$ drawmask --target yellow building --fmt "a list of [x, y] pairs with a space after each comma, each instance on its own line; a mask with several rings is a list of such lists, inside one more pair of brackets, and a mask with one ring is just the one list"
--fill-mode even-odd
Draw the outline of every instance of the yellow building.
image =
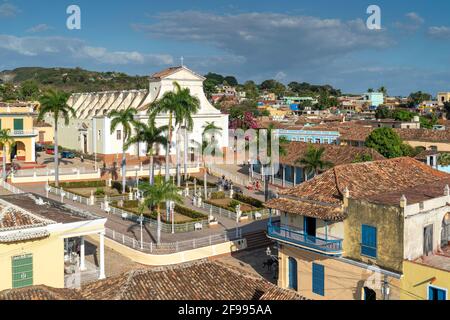
[[433, 255], [413, 261], [405, 261], [403, 265], [403, 277], [401, 283], [402, 290], [401, 295], [401, 300], [450, 300], [449, 291], [450, 293], [450, 256]]
[[92, 272], [92, 268], [85, 263], [84, 236], [100, 234], [99, 257], [99, 270], [93, 270], [101, 278], [105, 278], [104, 263], [104, 225], [107, 220], [88, 214], [79, 212], [72, 208], [66, 207], [52, 200], [40, 198], [33, 194], [19, 194], [0, 197], [0, 291], [13, 288], [18, 288], [35, 285], [44, 285], [57, 288], [72, 287], [78, 280], [82, 281], [84, 272]]
[[[33, 117], [36, 116], [37, 104], [15, 103], [0, 103], [0, 129], [9, 129], [11, 135], [15, 142], [15, 144], [11, 147], [7, 146], [6, 151], [6, 159], [7, 163], [10, 163], [12, 159], [28, 163], [35, 163], [35, 148], [36, 138], [38, 135], [37, 131], [33, 129]], [[0, 146], [0, 162], [3, 158], [3, 146]]]
[[[405, 266], [408, 261], [415, 261], [422, 256], [430, 257], [441, 252], [448, 252], [448, 257], [436, 258], [436, 265], [445, 266], [450, 270], [449, 230], [446, 217], [450, 211], [450, 176], [414, 159], [406, 157], [379, 161], [339, 165], [295, 187], [279, 191], [279, 197], [270, 200], [264, 204], [279, 216], [270, 218], [267, 236], [279, 243], [279, 286], [295, 290], [304, 297], [316, 300], [330, 299], [335, 300], [363, 299], [370, 300], [396, 300], [402, 298], [402, 286], [411, 291], [418, 290], [418, 283], [427, 281], [426, 273], [418, 274], [414, 270], [409, 273]], [[434, 294], [442, 297], [444, 284], [440, 282], [445, 276], [430, 272], [429, 280], [436, 276]]]
[[439, 92], [437, 95], [438, 104], [439, 106], [443, 106], [445, 102], [449, 102], [450, 100], [450, 92]]

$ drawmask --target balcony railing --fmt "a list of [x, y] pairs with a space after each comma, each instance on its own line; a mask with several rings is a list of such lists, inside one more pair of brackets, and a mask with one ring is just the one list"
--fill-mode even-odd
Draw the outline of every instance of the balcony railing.
[[10, 133], [11, 136], [15, 137], [26, 136], [37, 136], [38, 134], [39, 133], [35, 130], [11, 130]]
[[276, 240], [307, 249], [321, 253], [329, 255], [342, 255], [342, 239], [325, 237], [320, 237], [307, 235], [304, 231], [293, 227], [280, 225], [279, 221], [274, 223], [269, 223], [267, 232], [269, 237]]

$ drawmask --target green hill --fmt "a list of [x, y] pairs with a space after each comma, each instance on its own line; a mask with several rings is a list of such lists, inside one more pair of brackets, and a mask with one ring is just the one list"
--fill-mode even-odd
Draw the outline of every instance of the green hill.
[[148, 89], [148, 77], [144, 76], [132, 76], [118, 72], [98, 72], [90, 71], [79, 68], [51, 68], [25, 67], [12, 70], [7, 70], [0, 72], [0, 83], [11, 83], [15, 85], [19, 85], [26, 81], [33, 81], [38, 85], [39, 89], [44, 90], [48, 88], [63, 90], [70, 92], [88, 92], [114, 90]]

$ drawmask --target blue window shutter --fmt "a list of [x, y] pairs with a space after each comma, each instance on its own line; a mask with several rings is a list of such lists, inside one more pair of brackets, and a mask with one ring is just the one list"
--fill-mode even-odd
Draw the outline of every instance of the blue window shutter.
[[297, 267], [297, 262], [294, 258], [290, 257], [289, 257], [288, 261], [289, 261], [288, 271], [289, 275], [289, 288], [295, 290], [299, 289], [298, 288], [298, 284], [297, 275], [298, 274]]
[[312, 283], [312, 287], [313, 293], [323, 296], [325, 296], [324, 287], [324, 283], [325, 279], [324, 274], [324, 267], [325, 266], [314, 263], [312, 265], [312, 278], [313, 276]]
[[370, 226], [366, 225], [362, 225], [361, 242], [361, 254], [367, 256], [376, 258], [377, 256], [377, 228]]

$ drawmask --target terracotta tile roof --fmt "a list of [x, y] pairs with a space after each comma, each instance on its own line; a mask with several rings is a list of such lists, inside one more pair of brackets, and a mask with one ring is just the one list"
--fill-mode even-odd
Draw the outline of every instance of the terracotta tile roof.
[[166, 77], [172, 74], [181, 69], [182, 69], [182, 66], [177, 66], [175, 67], [170, 67], [163, 70], [159, 72], [153, 74], [150, 78], [155, 79], [161, 79]]
[[[352, 163], [359, 154], [359, 156], [367, 154], [371, 155], [373, 160], [381, 160], [386, 159], [376, 151], [370, 148], [361, 147], [345, 146], [329, 144], [311, 144], [316, 148], [324, 148], [325, 150], [323, 155], [323, 159], [337, 165]], [[300, 159], [306, 154], [309, 144], [305, 142], [291, 142], [285, 146], [287, 154], [284, 156], [280, 156], [280, 163], [300, 167], [301, 165], [294, 163], [299, 159]]]
[[319, 218], [323, 220], [340, 221], [344, 219], [345, 215], [342, 209], [342, 205], [324, 204], [320, 204], [305, 200], [300, 201], [292, 199], [284, 198], [280, 198], [276, 199], [272, 199], [265, 203], [265, 206], [269, 208], [300, 215], [310, 217]]
[[136, 270], [130, 271], [119, 276], [109, 278], [86, 285], [81, 290], [61, 289], [54, 289], [40, 286], [0, 292], [0, 300], [9, 299], [28, 300], [77, 299], [100, 300], [257, 300], [261, 299], [270, 300], [280, 300], [293, 299], [300, 300], [304, 298], [294, 292], [280, 288], [262, 278], [235, 268], [216, 262], [199, 261], [182, 265], [160, 267], [162, 268]]
[[442, 130], [420, 129], [395, 129], [395, 130], [403, 140], [410, 141], [438, 142], [450, 143], [450, 130]]
[[74, 290], [66, 289], [58, 289], [45, 286], [35, 286], [31, 287], [27, 287], [18, 289], [13, 289], [4, 291], [0, 291], [0, 300], [82, 300], [83, 298], [78, 291]]
[[417, 160], [427, 160], [427, 157], [430, 156], [438, 156], [439, 154], [439, 152], [434, 150], [424, 150], [418, 154], [414, 157]]
[[37, 119], [33, 119], [33, 127], [51, 127], [53, 126], [43, 121], [38, 122]]
[[[433, 185], [441, 184], [436, 190], [436, 194], [443, 194], [443, 186], [450, 178], [449, 174], [433, 169], [425, 164], [411, 158], [405, 157], [386, 160], [351, 164], [337, 166], [314, 178], [295, 187], [279, 191], [281, 198], [271, 200], [267, 206], [277, 209], [302, 215], [305, 213], [301, 208], [314, 203], [320, 207], [315, 211], [311, 209], [308, 214], [319, 218], [324, 217], [331, 220], [343, 220], [344, 214], [335, 207], [341, 205], [345, 188], [349, 188], [350, 198], [390, 204], [399, 204], [401, 195], [409, 190], [413, 201], [421, 199], [426, 199], [430, 189]], [[291, 200], [286, 202], [285, 198]]]

